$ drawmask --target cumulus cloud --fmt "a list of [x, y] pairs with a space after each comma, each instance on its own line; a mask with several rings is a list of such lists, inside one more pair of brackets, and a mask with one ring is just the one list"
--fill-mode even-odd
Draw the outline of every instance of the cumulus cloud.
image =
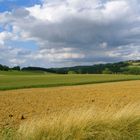
[[[0, 18], [4, 19], [0, 23], [6, 30], [0, 33], [0, 44], [4, 45], [4, 42], [10, 40], [20, 40], [25, 41], [32, 40], [37, 44], [38, 48], [36, 51], [31, 51], [23, 56], [21, 56], [19, 53], [14, 60], [8, 63], [12, 62], [20, 64], [19, 60], [21, 60], [21, 65], [40, 65], [45, 67], [58, 66], [64, 66], [99, 63], [100, 62], [111, 62], [132, 59], [140, 59], [139, 51], [140, 53], [140, 14], [140, 2], [137, 0], [83, 0], [52, 0], [54, 1], [43, 0], [42, 5], [35, 5], [31, 7], [19, 9], [16, 9], [11, 12], [5, 12], [0, 14]], [[11, 26], [11, 31], [7, 30], [7, 26]], [[42, 64], [38, 63], [42, 61]]]

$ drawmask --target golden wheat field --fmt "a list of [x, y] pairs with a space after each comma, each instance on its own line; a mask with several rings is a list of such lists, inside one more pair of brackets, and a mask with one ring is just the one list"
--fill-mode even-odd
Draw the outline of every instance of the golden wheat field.
[[75, 86], [61, 87], [49, 88], [27, 89], [14, 90], [4, 91], [0, 91], [0, 126], [1, 128], [10, 127], [17, 127], [23, 122], [30, 120], [34, 118], [38, 118], [43, 116], [67, 110], [84, 107], [93, 106], [101, 110], [104, 110], [105, 108], [109, 108], [115, 111], [116, 111], [128, 104], [132, 103], [140, 103], [140, 81], [128, 81], [126, 82], [105, 83], [99, 84], [89, 85]]

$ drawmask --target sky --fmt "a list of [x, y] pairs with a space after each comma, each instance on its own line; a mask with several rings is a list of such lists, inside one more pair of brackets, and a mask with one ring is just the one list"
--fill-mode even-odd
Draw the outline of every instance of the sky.
[[28, 66], [51, 67], [59, 67], [81, 65], [91, 65], [101, 63], [106, 63], [122, 61], [129, 60], [136, 60], [140, 59], [140, 0], [0, 0], [0, 64], [8, 65], [10, 67], [19, 65], [22, 67]]

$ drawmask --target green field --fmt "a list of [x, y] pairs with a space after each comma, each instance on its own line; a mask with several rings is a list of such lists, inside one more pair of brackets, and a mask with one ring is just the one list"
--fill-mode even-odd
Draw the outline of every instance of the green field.
[[53, 74], [51, 73], [40, 71], [16, 71], [12, 70], [10, 71], [0, 71], [0, 76], [7, 75], [39, 75], [42, 74], [40, 75], [49, 74]]
[[0, 90], [18, 89], [23, 88], [28, 88], [47, 87], [63, 86], [76, 85], [88, 84], [97, 83], [110, 82], [121, 81], [136, 80], [140, 80], [140, 75], [112, 75], [94, 74], [88, 74], [82, 75], [78, 74], [72, 75], [74, 74], [68, 75], [63, 75], [51, 74], [40, 72], [20, 72], [13, 71], [9, 72], [0, 72]]

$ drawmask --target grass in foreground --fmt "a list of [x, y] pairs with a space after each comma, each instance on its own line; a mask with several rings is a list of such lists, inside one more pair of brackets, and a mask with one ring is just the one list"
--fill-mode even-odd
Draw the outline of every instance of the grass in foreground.
[[23, 123], [18, 130], [14, 133], [3, 133], [3, 139], [5, 140], [6, 139], [11, 140], [9, 139], [18, 140], [140, 140], [140, 105], [136, 104], [134, 105], [128, 105], [116, 112], [113, 111], [106, 108], [103, 112], [99, 110], [92, 107], [90, 109], [86, 108], [77, 109], [66, 112], [62, 112], [59, 114], [54, 114], [48, 117], [48, 116], [41, 119], [37, 119], [29, 121]]
[[121, 81], [136, 80], [140, 80], [140, 75], [113, 75], [93, 74], [86, 74], [80, 75], [82, 74], [69, 75], [65, 75], [49, 74], [37, 73], [39, 74], [32, 73], [32, 75], [30, 71], [30, 73], [18, 72], [18, 74], [17, 74], [13, 72], [13, 76], [12, 73], [12, 71], [10, 74], [5, 72], [6, 73], [1, 73], [0, 71], [0, 90], [20, 89], [25, 88], [30, 88], [49, 87], [66, 86], [75, 85], [79, 85], [88, 84], [99, 83], [110, 82]]

